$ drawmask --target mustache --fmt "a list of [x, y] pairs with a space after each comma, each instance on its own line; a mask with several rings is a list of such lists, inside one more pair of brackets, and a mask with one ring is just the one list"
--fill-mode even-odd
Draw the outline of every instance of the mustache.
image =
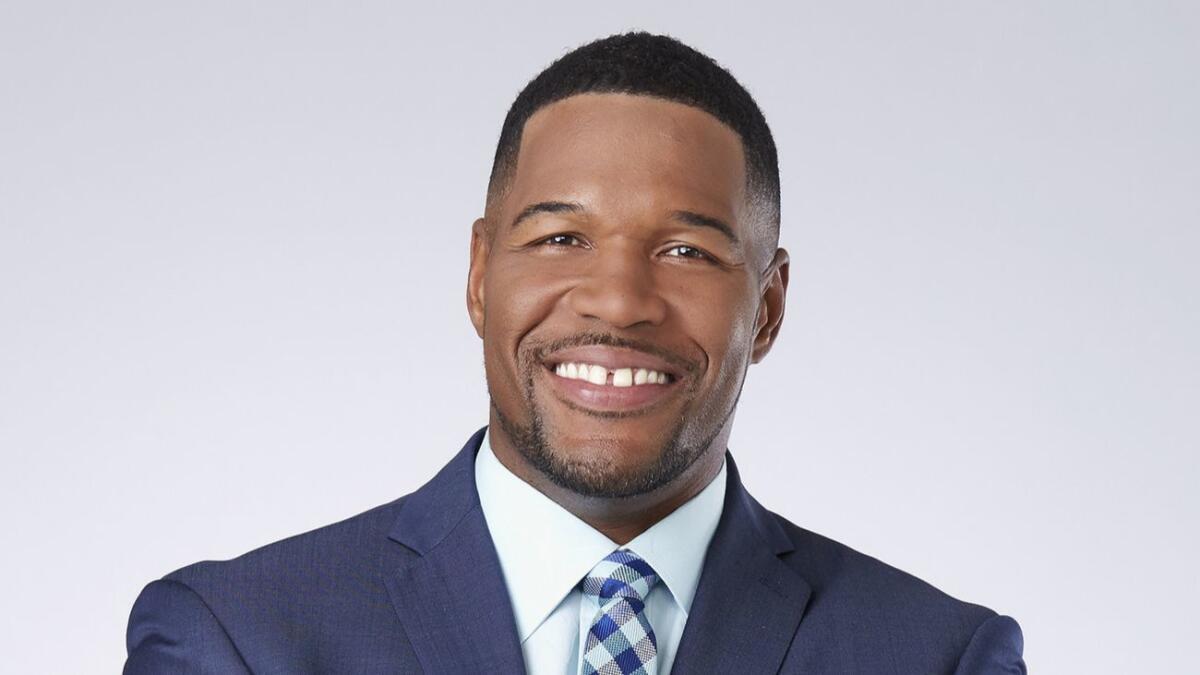
[[530, 364], [540, 363], [555, 352], [570, 348], [593, 346], [603, 346], [628, 349], [647, 353], [662, 359], [678, 370], [691, 374], [699, 369], [698, 363], [673, 351], [650, 342], [618, 336], [609, 333], [593, 332], [585, 332], [532, 346]]

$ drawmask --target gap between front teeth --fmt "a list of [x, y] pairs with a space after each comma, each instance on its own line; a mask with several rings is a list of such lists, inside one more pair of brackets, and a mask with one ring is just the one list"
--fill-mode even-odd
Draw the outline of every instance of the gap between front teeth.
[[669, 376], [662, 372], [641, 368], [621, 368], [610, 370], [602, 366], [579, 363], [563, 363], [557, 365], [555, 369], [556, 375], [569, 379], [577, 379], [584, 380], [597, 385], [607, 385], [610, 372], [612, 376], [611, 386], [622, 387], [638, 386], [645, 384], [666, 384]]

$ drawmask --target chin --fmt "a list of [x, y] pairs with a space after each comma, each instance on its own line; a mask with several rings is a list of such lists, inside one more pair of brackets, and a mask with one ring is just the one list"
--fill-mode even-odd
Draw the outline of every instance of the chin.
[[681, 442], [682, 425], [665, 425], [646, 418], [636, 420], [603, 418], [571, 413], [566, 420], [557, 419], [557, 411], [544, 409], [535, 405], [528, 409], [528, 423], [515, 423], [492, 402], [498, 421], [518, 451], [533, 468], [559, 487], [586, 497], [623, 498], [647, 493], [672, 483], [698, 458], [706, 444], [688, 445]]
[[597, 437], [591, 436], [571, 441], [554, 442], [552, 434], [544, 446], [530, 446], [522, 449], [533, 464], [555, 484], [584, 496], [613, 498], [630, 497], [656, 490], [672, 482], [687, 469], [696, 458], [690, 449], [680, 445], [674, 438], [660, 439], [648, 443], [646, 438]]
[[561, 442], [551, 441], [551, 452], [564, 463], [574, 464], [617, 475], [630, 475], [647, 471], [660, 462], [663, 452], [662, 444], [651, 446], [646, 444], [645, 439], [637, 440], [621, 438], [590, 437], [586, 439]]

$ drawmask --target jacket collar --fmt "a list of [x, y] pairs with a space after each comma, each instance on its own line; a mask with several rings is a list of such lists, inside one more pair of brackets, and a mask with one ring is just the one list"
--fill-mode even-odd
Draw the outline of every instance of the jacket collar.
[[[426, 673], [524, 672], [524, 664], [513, 613], [500, 566], [480, 505], [474, 479], [474, 460], [487, 427], [477, 430], [453, 459], [431, 481], [405, 499], [388, 537], [411, 551], [385, 572], [385, 583], [412, 646]], [[707, 552], [697, 591], [671, 673], [710, 672], [777, 672], [811, 595], [810, 586], [778, 558], [794, 548], [777, 520], [745, 491], [732, 456], [727, 453], [727, 486], [722, 516]]]
[[707, 553], [696, 596], [682, 635], [672, 670], [672, 674], [741, 672], [746, 673], [778, 673], [811, 595], [811, 586], [779, 557], [794, 551], [794, 546], [774, 515], [761, 506], [744, 488], [731, 454], [727, 452], [727, 488], [722, 516]]
[[458, 454], [428, 483], [406, 498], [388, 537], [411, 550], [415, 555], [405, 556], [393, 569], [384, 569], [386, 587], [424, 673], [519, 673], [525, 670], [513, 614], [501, 570], [480, 506], [473, 475], [473, 463], [486, 427], [473, 434]]

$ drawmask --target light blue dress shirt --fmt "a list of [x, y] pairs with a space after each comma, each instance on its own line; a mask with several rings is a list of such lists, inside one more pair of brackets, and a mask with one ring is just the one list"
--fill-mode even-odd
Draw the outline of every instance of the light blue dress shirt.
[[[485, 435], [475, 461], [475, 478], [484, 516], [495, 545], [511, 601], [528, 675], [579, 675], [580, 653], [593, 617], [576, 585], [604, 556], [621, 547], [513, 474], [496, 457], [489, 443], [490, 430]], [[646, 602], [646, 615], [657, 636], [659, 675], [669, 674], [697, 587], [706, 551], [722, 512], [726, 480], [725, 462], [717, 475], [700, 493], [624, 546], [648, 561], [661, 580], [651, 591]]]

